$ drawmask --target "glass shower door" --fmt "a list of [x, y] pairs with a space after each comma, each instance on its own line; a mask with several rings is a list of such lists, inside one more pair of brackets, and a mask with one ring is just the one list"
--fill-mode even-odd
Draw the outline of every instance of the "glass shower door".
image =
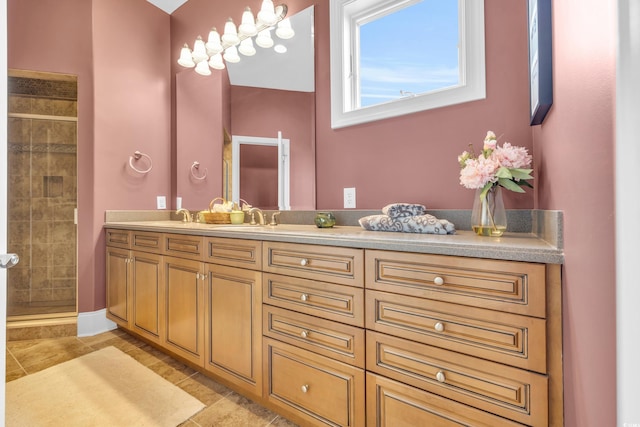
[[[77, 171], [77, 117], [76, 100], [50, 96], [42, 80], [26, 79], [17, 82], [10, 77], [9, 82], [8, 152], [8, 191], [7, 204], [8, 250], [20, 255], [20, 263], [7, 272], [7, 317], [29, 318], [76, 313], [77, 265], [76, 243]], [[22, 93], [36, 90], [42, 86], [44, 94]]]

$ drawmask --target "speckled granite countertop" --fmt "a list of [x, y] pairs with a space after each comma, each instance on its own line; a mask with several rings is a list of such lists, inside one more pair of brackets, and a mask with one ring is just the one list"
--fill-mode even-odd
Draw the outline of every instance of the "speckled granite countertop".
[[368, 231], [358, 226], [348, 225], [338, 225], [332, 228], [320, 229], [314, 225], [300, 224], [281, 224], [276, 226], [222, 225], [190, 223], [160, 217], [143, 219], [135, 216], [122, 217], [107, 214], [104, 227], [134, 230], [248, 239], [255, 240], [327, 245], [371, 249], [376, 249], [494, 259], [560, 264], [564, 261], [563, 248], [556, 242], [549, 242], [536, 233], [508, 232], [498, 238], [477, 236], [470, 230], [459, 230], [453, 235], [440, 235]]

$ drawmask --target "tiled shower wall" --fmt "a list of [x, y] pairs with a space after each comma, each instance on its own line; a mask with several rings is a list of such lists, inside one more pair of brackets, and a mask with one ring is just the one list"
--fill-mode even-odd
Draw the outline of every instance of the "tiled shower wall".
[[72, 80], [52, 80], [11, 76], [9, 80], [8, 157], [8, 250], [20, 255], [20, 263], [8, 272], [7, 315], [29, 315], [76, 311], [76, 248], [77, 244], [74, 211], [77, 205], [77, 83]]

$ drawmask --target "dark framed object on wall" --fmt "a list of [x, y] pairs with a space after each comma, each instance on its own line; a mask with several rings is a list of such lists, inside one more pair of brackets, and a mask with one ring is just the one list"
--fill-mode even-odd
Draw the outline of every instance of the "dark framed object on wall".
[[551, 10], [551, 0], [528, 0], [529, 67], [530, 101], [530, 126], [537, 125], [542, 123], [553, 102], [552, 61], [552, 33]]

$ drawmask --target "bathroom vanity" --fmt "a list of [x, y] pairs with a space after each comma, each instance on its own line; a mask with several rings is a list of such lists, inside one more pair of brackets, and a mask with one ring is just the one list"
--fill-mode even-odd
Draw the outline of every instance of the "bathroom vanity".
[[445, 236], [374, 232], [348, 226], [320, 229], [313, 225], [237, 226], [184, 223], [177, 221], [114, 221], [105, 223], [107, 252], [107, 316], [122, 328], [142, 338], [241, 393], [303, 426], [410, 426], [435, 425], [512, 426], [563, 426], [563, 404], [560, 267], [564, 258], [561, 249], [530, 233], [509, 233], [500, 238], [484, 238], [465, 231]]

